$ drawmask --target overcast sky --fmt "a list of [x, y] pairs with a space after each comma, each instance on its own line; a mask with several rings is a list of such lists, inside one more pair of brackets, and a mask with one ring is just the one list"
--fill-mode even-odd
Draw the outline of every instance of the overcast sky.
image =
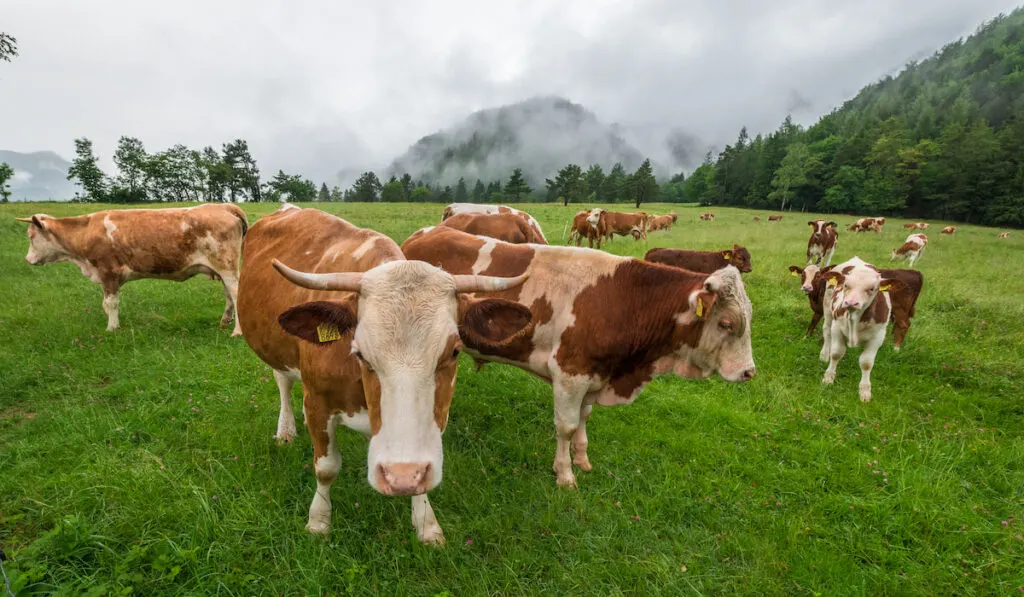
[[0, 29], [17, 37], [21, 55], [11, 63], [0, 63], [0, 148], [21, 151], [51, 149], [70, 159], [75, 136], [90, 136], [106, 165], [119, 135], [138, 136], [152, 152], [179, 142], [199, 148], [239, 137], [247, 139], [262, 170], [300, 172], [320, 181], [339, 170], [382, 167], [420, 137], [456, 123], [470, 112], [538, 95], [558, 94], [589, 108], [604, 122], [617, 122], [645, 132], [651, 140], [638, 139], [641, 151], [660, 153], [665, 131], [678, 127], [709, 145], [730, 142], [744, 123], [753, 133], [774, 129], [788, 112], [807, 125], [871, 82], [973, 30], [983, 21], [1015, 7], [1011, 0], [551, 0], [547, 1], [415, 0], [181, 0], [158, 2], [135, 0], [0, 0]]

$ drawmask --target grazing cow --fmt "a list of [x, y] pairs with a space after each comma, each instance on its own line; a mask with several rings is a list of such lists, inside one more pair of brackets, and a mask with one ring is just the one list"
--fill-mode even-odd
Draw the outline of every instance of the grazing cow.
[[823, 384], [831, 384], [835, 381], [837, 367], [848, 347], [863, 347], [859, 361], [862, 374], [859, 389], [860, 400], [866, 402], [871, 400], [871, 386], [870, 375], [878, 350], [884, 341], [886, 328], [891, 315], [891, 300], [888, 292], [902, 285], [900, 281], [883, 277], [877, 268], [863, 261], [857, 256], [822, 274], [825, 280], [823, 342], [820, 358], [829, 365], [822, 379]]
[[879, 218], [860, 218], [848, 227], [848, 231], [861, 232], [865, 232], [872, 231], [880, 233], [887, 218], [881, 217]]
[[[208, 204], [187, 208], [107, 210], [75, 217], [55, 218], [44, 213], [17, 220], [28, 223], [30, 246], [25, 260], [31, 265], [41, 265], [64, 261], [71, 261], [93, 282], [101, 285], [104, 293], [103, 308], [108, 318], [107, 331], [119, 328], [119, 288], [129, 281], [148, 278], [182, 281], [202, 273], [223, 282], [226, 304], [221, 320], [222, 327], [231, 323], [236, 304], [239, 261], [243, 239], [248, 227], [246, 215], [238, 206], [230, 204]], [[241, 335], [241, 329], [236, 321], [232, 336]]]
[[1003, 232], [998, 235], [998, 239], [1004, 239], [1009, 238], [1011, 232], [1007, 231]]
[[[911, 324], [911, 319], [916, 313], [916, 302], [923, 288], [923, 275], [918, 270], [900, 269], [883, 269], [879, 271], [884, 278], [898, 280], [903, 283], [900, 287], [891, 289], [890, 295], [892, 310], [892, 320], [894, 324], [893, 337], [893, 346], [895, 351], [899, 351]], [[813, 264], [802, 268], [798, 266], [789, 266], [789, 272], [801, 279], [801, 289], [808, 297], [813, 316], [806, 333], [810, 337], [823, 317], [823, 302], [826, 284], [824, 273], [831, 271], [833, 267], [820, 268]]]
[[312, 441], [317, 489], [309, 510], [307, 529], [316, 534], [328, 533], [331, 515], [330, 488], [342, 465], [335, 434], [338, 422], [368, 437], [367, 480], [374, 489], [386, 495], [412, 496], [412, 520], [421, 541], [439, 543], [445, 540], [425, 494], [442, 482], [442, 440], [456, 378], [458, 354], [466, 337], [476, 343], [500, 346], [518, 336], [529, 324], [530, 314], [523, 306], [499, 299], [473, 300], [464, 293], [504, 289], [519, 285], [525, 277], [453, 276], [426, 263], [405, 260], [398, 246], [383, 234], [360, 228], [325, 212], [288, 205], [256, 222], [246, 239], [239, 293], [239, 314], [248, 345], [273, 369], [281, 403], [276, 439], [289, 443], [297, 432], [289, 394], [295, 380], [303, 383], [303, 413]]
[[703, 221], [714, 221], [715, 217], [715, 213], [704, 213], [700, 214], [699, 219]]
[[547, 244], [546, 238], [538, 222], [528, 213], [508, 206], [466, 203], [451, 203], [444, 208], [442, 216], [442, 222], [452, 216], [464, 213], [491, 214], [513, 214], [525, 220], [528, 226], [533, 229], [535, 237], [540, 238], [543, 243]]
[[600, 249], [602, 240], [605, 235], [606, 221], [606, 211], [602, 208], [594, 208], [588, 211], [581, 211], [576, 214], [572, 223], [572, 228], [569, 235], [568, 245], [572, 243], [575, 239], [577, 247], [581, 245], [583, 238], [587, 239], [589, 248], [593, 248], [596, 239], [596, 248]]
[[829, 265], [836, 247], [838, 235], [836, 228], [837, 224], [833, 221], [826, 221], [822, 219], [810, 221], [807, 224], [813, 229], [808, 243], [807, 252], [808, 264], [821, 265], [823, 259], [825, 267]]
[[908, 236], [904, 244], [900, 248], [892, 250], [890, 262], [901, 260], [908, 260], [909, 267], [913, 267], [920, 257], [926, 245], [928, 240], [926, 235], [922, 233], [916, 233]]
[[675, 212], [671, 212], [666, 215], [651, 217], [648, 229], [649, 231], [664, 230], [669, 230], [676, 221], [678, 217]]
[[783, 217], [782, 215], [769, 215], [768, 220], [769, 222], [774, 221], [781, 221]]
[[760, 222], [760, 217], [758, 216], [754, 216], [753, 219], [753, 221], [758, 222]]
[[621, 236], [631, 236], [636, 240], [647, 238], [647, 215], [643, 212], [630, 213], [612, 212], [605, 212], [605, 234], [609, 241], [617, 234]]
[[696, 272], [708, 274], [730, 265], [736, 267], [740, 272], [747, 273], [752, 272], [751, 256], [748, 250], [744, 247], [734, 244], [733, 248], [720, 251], [700, 251], [665, 248], [655, 248], [648, 251], [644, 258], [645, 261], [673, 266]]
[[911, 222], [913, 223], [908, 223], [903, 226], [906, 229], [918, 229], [923, 230], [928, 228], [930, 224], [923, 222]]
[[954, 226], [948, 226], [943, 228], [940, 232], [940, 234], [948, 235], [952, 235], [956, 233], [958, 227]]
[[[576, 487], [572, 461], [585, 471], [591, 469], [585, 424], [593, 405], [630, 404], [655, 375], [671, 373], [684, 377], [703, 378], [716, 372], [728, 381], [747, 381], [756, 373], [751, 347], [751, 305], [738, 271], [730, 266], [708, 275], [584, 249], [534, 245], [514, 245], [472, 236], [438, 227], [414, 233], [402, 246], [406, 258], [423, 260], [454, 273], [477, 272], [496, 275], [531, 274], [523, 285], [510, 291], [490, 294], [528, 305], [533, 315], [531, 333], [513, 344], [498, 346], [466, 341], [466, 348], [477, 360], [509, 363], [538, 375], [553, 385], [557, 447], [553, 466], [559, 485]], [[570, 442], [576, 454], [570, 462]]]
[[515, 244], [532, 243], [547, 244], [546, 240], [535, 231], [522, 217], [508, 213], [491, 214], [471, 213], [460, 213], [445, 219], [440, 225], [457, 229], [469, 233], [494, 238]]

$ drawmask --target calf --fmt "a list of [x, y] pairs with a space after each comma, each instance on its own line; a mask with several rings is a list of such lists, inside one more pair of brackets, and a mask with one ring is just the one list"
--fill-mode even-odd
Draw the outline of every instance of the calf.
[[951, 235], [955, 234], [957, 230], [957, 226], [946, 226], [948, 227], [944, 227], [941, 231], [940, 234], [947, 235]]
[[820, 265], [824, 259], [824, 265], [828, 266], [835, 250], [837, 242], [838, 234], [836, 230], [837, 224], [833, 221], [826, 221], [822, 219], [810, 221], [807, 224], [813, 229], [808, 243], [807, 252], [808, 264]]
[[916, 233], [908, 236], [904, 244], [900, 248], [892, 250], [890, 262], [901, 260], [908, 260], [909, 267], [913, 267], [920, 257], [927, 243], [927, 235], [920, 233]]
[[[738, 271], [731, 266], [706, 275], [586, 249], [536, 245], [514, 245], [467, 235], [450, 229], [438, 228], [414, 233], [401, 247], [408, 259], [421, 259], [453, 273], [475, 272], [510, 276], [530, 272], [526, 282], [514, 290], [488, 294], [522, 303], [532, 311], [532, 332], [514, 343], [500, 346], [466, 340], [466, 348], [476, 359], [512, 364], [549, 381], [553, 385], [557, 447], [553, 466], [559, 485], [576, 487], [573, 462], [586, 471], [592, 469], [587, 453], [586, 423], [593, 405], [631, 404], [654, 376], [670, 373], [689, 378], [705, 378], [716, 372], [729, 382], [750, 380], [755, 372], [750, 340], [751, 306]], [[570, 443], [576, 456], [570, 461]]]
[[248, 345], [274, 370], [281, 405], [276, 438], [284, 443], [294, 439], [296, 427], [289, 396], [294, 381], [303, 382], [303, 413], [312, 441], [317, 488], [309, 512], [307, 530], [319, 534], [328, 533], [331, 515], [330, 488], [342, 466], [335, 429], [339, 422], [369, 438], [366, 478], [372, 488], [386, 495], [412, 496], [412, 520], [421, 541], [440, 544], [445, 539], [425, 494], [442, 482], [442, 440], [456, 379], [457, 359], [465, 336], [475, 343], [502, 345], [524, 332], [531, 316], [523, 306], [501, 299], [475, 300], [466, 293], [507, 289], [522, 283], [525, 276], [506, 278], [469, 275], [453, 276], [426, 263], [405, 260], [397, 245], [390, 238], [320, 211], [287, 205], [253, 225], [245, 244], [239, 292], [239, 315]]
[[643, 212], [630, 213], [610, 212], [606, 212], [605, 217], [605, 234], [609, 241], [617, 234], [621, 236], [631, 236], [636, 240], [647, 238], [647, 215]]
[[744, 247], [734, 244], [733, 248], [720, 251], [700, 251], [665, 248], [657, 248], [649, 250], [644, 258], [645, 261], [673, 266], [696, 272], [708, 274], [730, 265], [736, 267], [740, 272], [747, 273], [752, 272], [751, 256], [748, 250]]
[[440, 225], [457, 229], [469, 233], [494, 238], [515, 244], [528, 243], [547, 244], [546, 240], [541, 236], [521, 217], [510, 213], [487, 214], [477, 213], [460, 213], [452, 216], [444, 220]]
[[648, 228], [649, 231], [664, 230], [669, 230], [676, 221], [678, 217], [674, 211], [666, 215], [658, 216], [651, 218], [649, 227]]
[[716, 218], [714, 213], [704, 213], [700, 214], [699, 219], [703, 221], [712, 221]]
[[[893, 288], [889, 294], [892, 308], [893, 334], [893, 349], [899, 352], [916, 312], [916, 302], [923, 288], [923, 275], [918, 270], [898, 269], [883, 269], [879, 271], [884, 278], [898, 280], [902, 283], [899, 287]], [[823, 275], [834, 268], [830, 266], [822, 268], [812, 264], [805, 267], [789, 266], [789, 272], [801, 279], [801, 290], [807, 295], [813, 315], [805, 335], [810, 337], [823, 317], [823, 305], [826, 282]]]
[[[107, 331], [119, 328], [119, 288], [129, 281], [148, 278], [183, 281], [197, 274], [204, 274], [223, 283], [226, 305], [221, 320], [222, 327], [231, 323], [236, 303], [239, 261], [243, 239], [248, 227], [246, 216], [238, 206], [231, 204], [207, 204], [189, 208], [110, 210], [75, 217], [55, 218], [43, 213], [17, 220], [28, 223], [29, 249], [25, 260], [31, 265], [42, 265], [64, 261], [71, 261], [93, 282], [102, 286], [104, 296], [102, 305], [108, 319]], [[236, 321], [232, 336], [241, 335], [241, 329]]]
[[774, 221], [781, 221], [783, 217], [782, 215], [769, 215], [768, 220], [769, 222]]
[[871, 385], [870, 376], [877, 352], [884, 340], [886, 328], [891, 315], [891, 302], [888, 291], [901, 285], [900, 281], [884, 278], [875, 267], [855, 257], [823, 274], [826, 284], [824, 296], [824, 340], [820, 358], [829, 364], [821, 382], [825, 384], [832, 384], [835, 380], [838, 364], [845, 354], [847, 348], [861, 346], [860, 366], [862, 373], [859, 389], [860, 400], [866, 402], [871, 400]]
[[489, 214], [511, 214], [522, 218], [533, 231], [535, 236], [540, 239], [544, 244], [548, 244], [539, 224], [536, 219], [526, 212], [508, 206], [466, 203], [451, 203], [444, 208], [442, 216], [442, 222], [455, 215], [466, 213]]
[[600, 249], [602, 239], [605, 235], [606, 223], [606, 211], [602, 208], [594, 208], [589, 211], [581, 211], [576, 214], [572, 223], [572, 228], [569, 237], [568, 244], [572, 244], [574, 239], [576, 242], [576, 246], [580, 246], [584, 237], [587, 239], [589, 248], [593, 248], [596, 239], [596, 248]]

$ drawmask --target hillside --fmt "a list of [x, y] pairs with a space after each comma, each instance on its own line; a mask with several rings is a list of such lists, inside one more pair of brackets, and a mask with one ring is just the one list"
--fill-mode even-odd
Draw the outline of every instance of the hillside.
[[710, 204], [947, 219], [998, 225], [1024, 225], [1024, 11], [1018, 10], [985, 23], [968, 39], [954, 41], [920, 63], [910, 63], [897, 77], [887, 77], [862, 89], [857, 95], [804, 131], [787, 120], [775, 133], [750, 139], [744, 129], [735, 143], [725, 148], [715, 161], [699, 168], [684, 185], [686, 198]]
[[6, 163], [15, 170], [15, 175], [9, 183], [12, 191], [11, 201], [68, 200], [75, 194], [74, 186], [66, 180], [67, 171], [71, 164], [52, 151], [44, 151], [28, 153], [0, 150], [0, 163]]
[[567, 164], [599, 164], [607, 170], [619, 161], [628, 171], [637, 168], [643, 160], [641, 153], [627, 142], [613, 127], [600, 122], [595, 115], [580, 105], [558, 97], [537, 97], [513, 104], [477, 112], [458, 125], [422, 138], [391, 164], [386, 175], [400, 175], [407, 173], [430, 184], [453, 184], [461, 177], [471, 180], [504, 180], [514, 168], [522, 168], [527, 179], [536, 186]]

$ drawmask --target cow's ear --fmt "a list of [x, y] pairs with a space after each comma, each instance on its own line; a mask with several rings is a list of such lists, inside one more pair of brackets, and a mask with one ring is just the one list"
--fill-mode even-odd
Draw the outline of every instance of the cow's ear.
[[815, 227], [816, 222], [814, 221], [808, 221], [808, 225], [811, 227]]
[[883, 279], [879, 286], [879, 291], [884, 292], [897, 292], [901, 291], [904, 287], [904, 283], [897, 279]]
[[332, 343], [339, 340], [357, 325], [357, 295], [353, 294], [350, 298], [340, 301], [314, 301], [295, 306], [278, 316], [278, 322], [286, 332], [311, 343], [321, 345]]
[[833, 221], [830, 221], [826, 223], [826, 227], [838, 228], [836, 227], [838, 227], [837, 223]]
[[534, 328], [531, 311], [526, 307], [518, 303], [503, 299], [475, 299], [461, 293], [458, 297], [458, 328], [460, 336], [467, 346], [476, 349], [495, 349], [503, 347], [531, 333]]
[[832, 270], [834, 271], [829, 271], [823, 274], [823, 278], [827, 286], [837, 286], [843, 283], [845, 278], [842, 273]]
[[703, 319], [707, 317], [717, 299], [717, 287], [715, 283], [712, 279], [706, 280], [702, 289], [690, 300], [698, 319]]
[[731, 258], [731, 251], [727, 250], [725, 251], [723, 251], [723, 258], [726, 260], [730, 260]]
[[803, 268], [793, 265], [788, 268], [792, 275], [796, 277], [802, 276], [804, 271]]

